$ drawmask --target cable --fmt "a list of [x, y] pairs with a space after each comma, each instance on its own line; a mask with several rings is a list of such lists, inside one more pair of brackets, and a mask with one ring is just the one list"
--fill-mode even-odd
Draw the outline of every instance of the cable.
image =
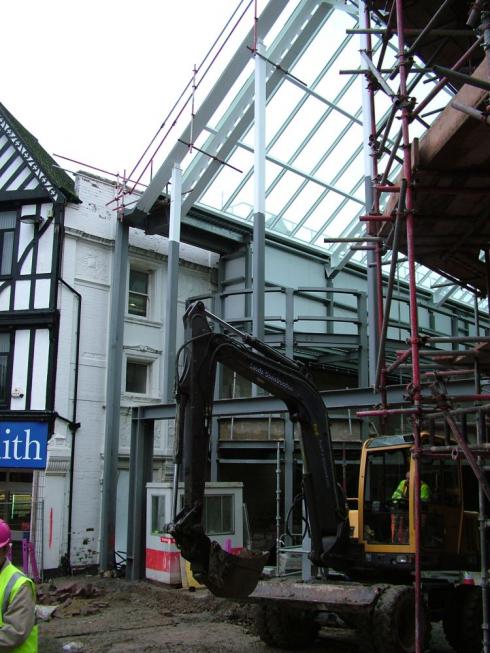
[[[158, 135], [168, 121], [188, 90], [195, 80], [195, 76], [201, 69], [204, 65], [242, 5], [246, 0], [240, 0], [237, 6], [217, 37], [201, 62], [193, 72], [193, 75], [166, 116], [128, 176], [132, 177], [155, 141]], [[192, 93], [180, 110], [167, 131], [138, 177], [137, 180], [129, 194], [132, 193], [158, 152], [192, 98]], [[249, 0], [247, 5], [209, 64], [199, 81], [194, 86], [194, 92], [199, 87], [217, 58], [243, 18], [253, 1]]]
[[[287, 514], [285, 522], [285, 526], [286, 534], [293, 539], [296, 534], [292, 533], [289, 526], [289, 522], [294, 510], [299, 504], [301, 505], [305, 498], [302, 492], [296, 495], [293, 499], [291, 506]], [[302, 540], [305, 538], [306, 534], [310, 535], [309, 523], [307, 517], [307, 506], [305, 501], [304, 506], [304, 515], [302, 511], [301, 518], [301, 522], [304, 522], [304, 528], [302, 534]]]

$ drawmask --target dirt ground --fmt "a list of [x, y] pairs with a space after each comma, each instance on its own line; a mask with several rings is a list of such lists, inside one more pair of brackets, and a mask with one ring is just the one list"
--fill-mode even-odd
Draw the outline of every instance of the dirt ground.
[[[60, 579], [40, 587], [40, 602], [46, 605], [59, 605], [51, 619], [40, 623], [40, 653], [62, 653], [64, 645], [73, 642], [81, 644], [83, 653], [262, 653], [274, 650], [279, 653], [280, 649], [270, 649], [256, 636], [250, 616], [250, 607], [214, 597], [206, 590], [175, 589], [145, 581], [133, 582], [115, 578], [76, 577]], [[306, 653], [356, 653], [363, 650], [352, 631], [338, 628], [323, 628], [315, 647], [304, 649]], [[447, 653], [451, 652], [438, 625], [433, 628], [431, 653]]]

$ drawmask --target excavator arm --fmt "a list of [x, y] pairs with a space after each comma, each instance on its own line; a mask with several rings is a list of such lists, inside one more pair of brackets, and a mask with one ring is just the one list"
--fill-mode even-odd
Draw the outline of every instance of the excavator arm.
[[184, 558], [190, 561], [194, 576], [216, 595], [237, 598], [248, 596], [255, 588], [268, 555], [244, 551], [239, 557], [229, 554], [206, 536], [202, 523], [212, 409], [217, 363], [222, 364], [259, 386], [285, 403], [292, 421], [300, 425], [303, 462], [303, 484], [309, 518], [312, 548], [310, 558], [317, 566], [327, 566], [329, 554], [338, 554], [348, 542], [348, 519], [344, 500], [335, 480], [334, 465], [327, 413], [321, 396], [302, 370], [301, 365], [285, 357], [259, 340], [228, 325], [240, 338], [213, 332], [208, 319], [218, 319], [206, 310], [202, 302], [197, 302], [189, 306], [184, 316], [185, 338], [185, 357], [184, 368], [177, 387], [177, 416], [176, 427], [178, 439], [177, 461], [184, 481], [184, 505], [171, 526], [171, 531]]

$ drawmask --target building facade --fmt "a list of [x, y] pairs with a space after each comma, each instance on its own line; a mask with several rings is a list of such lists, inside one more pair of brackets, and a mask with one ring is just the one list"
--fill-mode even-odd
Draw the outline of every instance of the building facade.
[[[97, 564], [105, 423], [105, 396], [109, 309], [116, 214], [111, 203], [118, 189], [114, 183], [79, 172], [73, 181], [5, 107], [0, 105], [0, 431], [0, 500], [2, 516], [13, 523], [17, 558], [21, 558], [21, 540], [30, 540], [30, 557], [39, 570]], [[162, 401], [162, 354], [164, 346], [167, 240], [160, 236], [145, 236], [140, 230], [130, 230], [127, 284], [128, 288], [123, 347], [118, 500], [117, 548], [125, 548], [125, 502], [129, 453], [130, 410], [133, 405]], [[184, 298], [212, 292], [217, 257], [192, 246], [182, 245], [180, 252], [179, 305], [183, 311]], [[161, 425], [155, 444], [155, 479], [164, 479], [165, 462], [172, 453], [167, 425]]]

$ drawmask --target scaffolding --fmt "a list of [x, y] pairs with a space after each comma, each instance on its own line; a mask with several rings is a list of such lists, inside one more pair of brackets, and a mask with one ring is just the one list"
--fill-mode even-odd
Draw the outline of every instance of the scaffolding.
[[[423, 651], [422, 610], [420, 464], [425, 457], [465, 458], [478, 480], [481, 568], [483, 652], [490, 652], [488, 549], [489, 518], [486, 513], [490, 495], [487, 460], [490, 452], [487, 416], [490, 411], [490, 394], [483, 391], [483, 377], [490, 369], [490, 337], [481, 331], [479, 300], [490, 295], [490, 263], [488, 202], [490, 193], [490, 101], [490, 1], [476, 0], [469, 10], [449, 0], [410, 2], [403, 0], [368, 0], [359, 3], [359, 28], [355, 30], [361, 37], [361, 68], [355, 73], [363, 75], [363, 118], [365, 138], [367, 193], [365, 222], [367, 246], [376, 275], [377, 311], [377, 362], [373, 383], [383, 399], [381, 408], [359, 412], [358, 416], [379, 418], [381, 423], [402, 412], [411, 418], [414, 441], [415, 481], [415, 595], [416, 653]], [[419, 262], [447, 279], [447, 288], [462, 286], [474, 295], [475, 334], [442, 338], [424, 336], [418, 323], [416, 266]], [[399, 252], [405, 253], [409, 271], [410, 333], [406, 348], [396, 352], [395, 360], [387, 360], [386, 343]], [[412, 407], [400, 409], [387, 403], [385, 388], [391, 373], [410, 364], [411, 380], [407, 388]], [[474, 378], [474, 393], [457, 399], [448, 395], [446, 381], [463, 376]], [[382, 291], [382, 265], [386, 256], [391, 256], [385, 296]], [[377, 116], [380, 97], [390, 99], [390, 110]], [[444, 426], [445, 443], [434, 439], [435, 429]], [[445, 106], [423, 113], [436, 97]], [[414, 134], [419, 123], [428, 129], [420, 140]], [[393, 66], [386, 67], [388, 49], [395, 50]], [[430, 127], [424, 119], [436, 113], [441, 113]], [[420, 437], [425, 428], [431, 433], [428, 445]], [[427, 91], [427, 74], [431, 75], [432, 90]], [[400, 128], [394, 136], [390, 133], [398, 122]]]

